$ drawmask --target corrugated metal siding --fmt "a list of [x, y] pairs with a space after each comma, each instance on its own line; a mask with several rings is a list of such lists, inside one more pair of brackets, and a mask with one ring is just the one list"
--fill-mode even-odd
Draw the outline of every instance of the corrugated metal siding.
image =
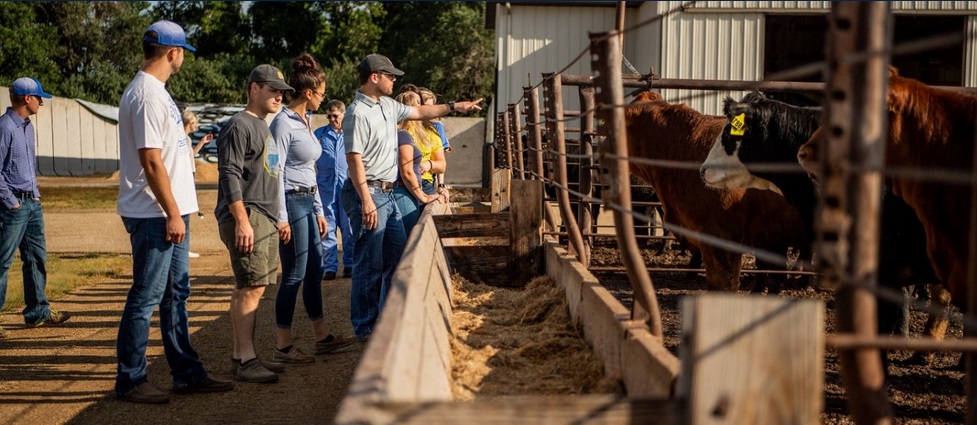
[[[692, 4], [687, 10], [699, 9], [740, 11], [753, 9], [758, 10], [780, 11], [787, 13], [794, 11], [825, 11], [830, 9], [831, 1], [747, 1], [743, 2], [735, 1], [702, 1]], [[892, 1], [891, 4], [892, 10], [902, 12], [928, 12], [949, 11], [954, 12], [977, 11], [977, 2], [959, 1]]]
[[[522, 95], [522, 87], [527, 85], [527, 74], [531, 85], [539, 83], [543, 72], [556, 72], [562, 69], [589, 46], [588, 32], [613, 31], [616, 20], [614, 6], [605, 8], [591, 7], [586, 8], [512, 5], [508, 9], [503, 5], [498, 5], [496, 32], [499, 59], [498, 64], [497, 111], [518, 100]], [[589, 54], [585, 53], [582, 57], [570, 66], [564, 74], [592, 74]], [[569, 110], [580, 109], [575, 87], [563, 92], [565, 108]], [[626, 25], [636, 21], [634, 16], [627, 16]], [[626, 52], [639, 48], [625, 43]], [[539, 98], [542, 104], [542, 89]]]
[[[764, 16], [758, 13], [733, 14], [727, 13], [710, 13], [680, 14], [668, 16], [663, 22], [663, 52], [659, 75], [664, 78], [710, 79], [721, 80], [748, 80], [753, 81], [762, 79]], [[677, 90], [665, 90], [662, 95], [671, 103], [685, 103], [704, 114], [720, 114], [722, 97], [729, 96], [739, 99], [744, 92], [728, 92]], [[659, 12], [664, 13], [674, 7], [680, 6], [682, 2], [659, 2]]]
[[[964, 77], [963, 85], [970, 87], [977, 87], [977, 40], [970, 38], [965, 41], [964, 50], [964, 58], [963, 69]], [[972, 15], [968, 17], [965, 27], [967, 34], [977, 34], [977, 16]]]

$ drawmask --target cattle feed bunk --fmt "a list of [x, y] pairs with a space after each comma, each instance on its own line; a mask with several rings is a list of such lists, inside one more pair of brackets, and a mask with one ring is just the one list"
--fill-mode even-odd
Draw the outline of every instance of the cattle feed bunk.
[[[453, 209], [439, 204], [425, 210], [410, 237], [376, 330], [369, 340], [335, 423], [499, 424], [520, 423], [558, 424], [719, 423], [817, 423], [820, 406], [823, 306], [817, 301], [794, 302], [778, 299], [755, 299], [718, 294], [688, 299], [683, 305], [685, 338], [681, 359], [674, 356], [651, 334], [643, 321], [631, 319], [631, 313], [551, 236], [542, 237], [542, 182], [510, 180], [507, 170], [499, 170], [493, 178], [493, 213], [454, 214]], [[472, 401], [453, 401], [450, 339], [452, 310], [452, 264], [457, 268], [486, 259], [483, 250], [473, 258], [464, 258], [466, 250], [449, 251], [450, 239], [488, 236], [501, 237], [507, 234], [511, 251], [536, 251], [525, 255], [509, 253], [507, 267], [535, 268], [562, 286], [571, 319], [602, 363], [606, 377], [620, 381], [627, 395], [594, 395], [477, 397]], [[771, 358], [793, 359], [771, 371]], [[792, 335], [774, 344], [770, 335]], [[515, 273], [514, 279], [528, 279], [528, 274]]]

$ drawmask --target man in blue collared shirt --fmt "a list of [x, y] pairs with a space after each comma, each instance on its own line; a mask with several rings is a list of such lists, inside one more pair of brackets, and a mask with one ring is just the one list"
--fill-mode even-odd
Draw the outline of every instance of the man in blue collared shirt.
[[[50, 94], [45, 93], [37, 80], [25, 77], [14, 81], [10, 89], [10, 100], [12, 105], [0, 119], [0, 309], [4, 307], [8, 273], [13, 261], [15, 252], [19, 247], [23, 264], [23, 277], [25, 306], [23, 313], [26, 325], [33, 326], [60, 324], [69, 318], [70, 314], [50, 309], [45, 293], [46, 279], [46, 247], [43, 216], [36, 179], [36, 162], [35, 129], [29, 117], [36, 114], [43, 104], [43, 98], [51, 98]], [[0, 326], [0, 339], [5, 333]]]
[[323, 255], [322, 264], [324, 280], [335, 280], [339, 265], [336, 230], [341, 232], [343, 248], [343, 277], [352, 277], [352, 257], [354, 239], [348, 218], [341, 204], [340, 193], [348, 177], [342, 126], [346, 105], [338, 99], [332, 99], [325, 107], [329, 124], [315, 130], [315, 136], [319, 141], [323, 151], [316, 163], [318, 188], [328, 225], [327, 235], [322, 239]]

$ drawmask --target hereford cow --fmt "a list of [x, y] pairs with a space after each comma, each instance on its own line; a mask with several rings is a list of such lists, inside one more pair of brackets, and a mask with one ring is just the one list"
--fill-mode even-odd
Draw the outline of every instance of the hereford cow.
[[[977, 97], [930, 87], [916, 80], [899, 76], [895, 68], [890, 68], [887, 102], [889, 124], [885, 158], [887, 167], [908, 167], [923, 171], [936, 169], [970, 173], [973, 166], [974, 122], [977, 117]], [[966, 185], [941, 183], [917, 179], [894, 176], [888, 178], [893, 193], [904, 200], [913, 210], [923, 226], [928, 257], [937, 277], [959, 308], [964, 309], [967, 303], [966, 273], [968, 264], [970, 227], [969, 218], [971, 204], [970, 187]], [[819, 173], [816, 150], [823, 129], [819, 129], [799, 151], [797, 157], [803, 168], [816, 179]], [[945, 300], [945, 295], [935, 290], [936, 301]]]
[[[709, 186], [719, 188], [775, 188], [801, 213], [807, 234], [813, 234], [813, 217], [818, 197], [815, 183], [803, 173], [753, 171], [749, 166], [759, 163], [794, 163], [801, 144], [805, 144], [820, 124], [821, 108], [799, 107], [768, 98], [758, 92], [752, 92], [738, 102], [728, 97], [724, 103], [724, 113], [729, 120], [699, 171], [703, 180]], [[884, 286], [902, 288], [937, 282], [926, 255], [923, 227], [911, 209], [900, 199], [893, 195], [888, 187], [883, 192], [883, 204], [878, 281]], [[908, 333], [909, 312], [908, 303], [899, 304], [879, 301], [879, 331], [889, 333]], [[927, 327], [927, 333], [934, 335], [946, 329], [945, 320], [940, 323], [934, 315]]]
[[[673, 169], [635, 163], [631, 165], [634, 174], [654, 187], [663, 205], [663, 214], [665, 222], [743, 244], [778, 253], [786, 253], [788, 247], [806, 250], [811, 242], [804, 238], [799, 215], [782, 197], [768, 191], [748, 191], [744, 189], [713, 190], [704, 186], [695, 170]], [[726, 122], [726, 118], [704, 115], [683, 104], [667, 104], [657, 93], [643, 92], [626, 109], [629, 154], [633, 157], [700, 163], [705, 159], [711, 146]], [[686, 243], [700, 251], [706, 271], [706, 281], [711, 289], [738, 290], [742, 255], [713, 247], [694, 239], [687, 239]]]

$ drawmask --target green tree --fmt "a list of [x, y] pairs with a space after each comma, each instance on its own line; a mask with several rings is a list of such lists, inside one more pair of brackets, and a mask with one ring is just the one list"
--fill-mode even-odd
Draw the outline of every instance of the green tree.
[[8, 86], [16, 79], [23, 76], [28, 76], [39, 79], [47, 91], [57, 93], [62, 79], [54, 56], [50, 54], [50, 50], [59, 44], [56, 28], [39, 21], [33, 4], [20, 2], [2, 2], [0, 6], [0, 84]]

